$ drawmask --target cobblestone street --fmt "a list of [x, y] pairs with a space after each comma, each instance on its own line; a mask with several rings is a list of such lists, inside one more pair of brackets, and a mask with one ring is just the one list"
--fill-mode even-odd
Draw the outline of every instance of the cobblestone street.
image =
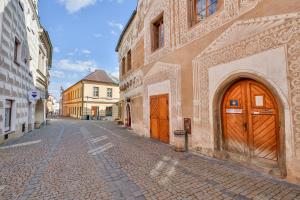
[[6, 200], [19, 199], [140, 199], [254, 199], [300, 199], [300, 187], [246, 168], [233, 162], [223, 161], [191, 154], [177, 153], [167, 145], [150, 139], [137, 136], [125, 129], [108, 122], [83, 121], [60, 119], [62, 120], [52, 120], [48, 126], [32, 132], [19, 139], [0, 146], [0, 199]]

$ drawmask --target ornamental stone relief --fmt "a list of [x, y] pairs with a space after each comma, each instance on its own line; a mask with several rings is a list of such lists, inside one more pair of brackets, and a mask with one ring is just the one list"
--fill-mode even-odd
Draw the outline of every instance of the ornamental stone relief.
[[222, 10], [211, 16], [201, 23], [199, 23], [193, 27], [189, 27], [188, 19], [187, 18], [188, 14], [187, 1], [185, 0], [179, 0], [179, 18], [176, 18], [176, 23], [179, 27], [179, 33], [176, 33], [176, 35], [179, 35], [180, 41], [179, 47], [184, 45], [187, 43], [199, 38], [203, 36], [209, 32], [217, 28], [243, 14], [254, 8], [260, 0], [224, 0], [224, 6]]
[[144, 33], [145, 16], [146, 16], [150, 8], [152, 0], [140, 0], [138, 3], [137, 12], [135, 17], [130, 26], [126, 32], [123, 38], [123, 40], [120, 46], [119, 53], [119, 58], [120, 60], [125, 56], [129, 49], [130, 49], [143, 37]]
[[126, 92], [137, 88], [141, 86], [143, 82], [143, 74], [142, 70], [138, 70], [132, 73], [123, 80], [120, 83], [120, 90], [122, 91], [126, 91]]
[[[209, 47], [193, 60], [194, 88], [194, 116], [195, 124], [201, 127], [205, 128], [209, 127], [209, 112], [208, 79], [208, 68], [221, 64], [226, 63], [246, 57], [271, 49], [283, 46], [287, 46], [288, 74], [289, 78], [290, 98], [292, 110], [292, 119], [294, 139], [294, 155], [298, 158], [300, 158], [300, 119], [299, 115], [300, 111], [300, 46], [300, 13], [294, 13], [292, 14], [269, 17], [259, 18], [247, 21], [238, 22], [232, 26]], [[258, 30], [262, 23], [269, 24], [276, 24], [276, 26], [270, 26], [270, 28], [265, 28], [263, 32], [256, 34], [250, 31], [247, 37], [241, 38], [234, 43], [229, 42], [230, 38], [225, 36], [235, 31], [232, 30], [238, 30], [243, 31], [247, 26], [252, 27], [256, 25]], [[219, 41], [223, 41], [225, 45], [221, 45]]]

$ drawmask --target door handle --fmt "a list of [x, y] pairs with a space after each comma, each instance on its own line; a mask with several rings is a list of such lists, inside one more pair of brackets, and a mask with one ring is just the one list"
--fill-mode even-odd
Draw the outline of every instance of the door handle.
[[247, 123], [245, 122], [243, 123], [244, 131], [247, 131]]

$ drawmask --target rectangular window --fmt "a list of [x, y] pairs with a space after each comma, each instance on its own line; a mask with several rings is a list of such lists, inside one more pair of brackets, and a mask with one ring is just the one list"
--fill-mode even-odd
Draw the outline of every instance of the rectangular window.
[[107, 88], [107, 97], [112, 98], [112, 88]]
[[201, 21], [203, 21], [209, 16], [215, 13], [222, 5], [222, 3], [220, 3], [224, 0], [189, 0], [189, 12], [190, 18], [189, 16], [190, 25], [192, 26]]
[[152, 24], [152, 51], [154, 51], [163, 47], [164, 47], [164, 25], [163, 14], [159, 19]]
[[14, 52], [14, 62], [18, 65], [20, 65], [20, 59], [21, 49], [21, 45], [20, 41], [16, 38], [15, 37]]
[[122, 74], [123, 76], [126, 72], [126, 65], [125, 58], [123, 58], [122, 61], [122, 67], [121, 65], [122, 69]]
[[112, 107], [106, 107], [106, 111], [104, 112], [106, 112], [106, 116], [112, 116]]
[[93, 87], [93, 96], [95, 97], [99, 97], [99, 87]]
[[131, 55], [131, 50], [129, 50], [127, 54], [127, 71], [130, 71], [132, 66]]
[[6, 100], [5, 103], [5, 120], [4, 118], [5, 122], [4, 121], [5, 125], [5, 132], [7, 132], [11, 130], [11, 125], [12, 109], [12, 101], [10, 100]]

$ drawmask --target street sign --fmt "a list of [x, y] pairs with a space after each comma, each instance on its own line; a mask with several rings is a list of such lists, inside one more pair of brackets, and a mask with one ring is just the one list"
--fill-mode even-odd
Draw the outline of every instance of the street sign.
[[32, 90], [28, 92], [28, 97], [29, 101], [36, 101], [40, 99], [40, 92], [37, 90]]

